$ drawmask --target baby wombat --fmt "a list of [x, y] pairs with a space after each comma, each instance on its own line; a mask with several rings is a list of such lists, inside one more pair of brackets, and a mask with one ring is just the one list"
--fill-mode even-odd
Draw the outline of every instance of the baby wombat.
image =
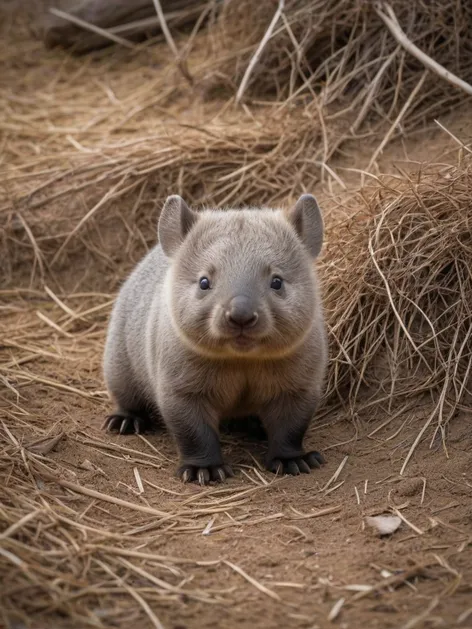
[[104, 370], [108, 388], [117, 405], [117, 411], [106, 420], [105, 427], [122, 433], [141, 432], [158, 412], [176, 441], [181, 459], [178, 473], [184, 482], [196, 480], [202, 484], [232, 476], [231, 468], [223, 463], [218, 434], [221, 419], [258, 415], [268, 436], [267, 470], [292, 474], [306, 473], [323, 462], [320, 453], [303, 451], [302, 440], [319, 401], [327, 362], [326, 337], [317, 277], [313, 262], [320, 252], [323, 238], [323, 224], [318, 204], [313, 196], [304, 194], [287, 214], [281, 210], [261, 209], [192, 211], [180, 196], [170, 196], [164, 205], [158, 225], [159, 242], [136, 267], [121, 289], [112, 313], [104, 357]]

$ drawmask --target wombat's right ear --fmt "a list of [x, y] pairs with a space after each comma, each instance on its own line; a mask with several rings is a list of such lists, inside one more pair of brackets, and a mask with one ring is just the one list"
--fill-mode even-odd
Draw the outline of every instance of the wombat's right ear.
[[178, 195], [173, 195], [168, 197], [165, 203], [160, 216], [158, 226], [158, 239], [166, 256], [171, 257], [181, 244], [194, 223], [198, 220], [198, 213], [190, 209], [183, 199]]
[[289, 221], [295, 229], [303, 243], [313, 258], [316, 258], [320, 253], [323, 241], [323, 222], [320, 210], [317, 202], [314, 196], [309, 194], [304, 194], [298, 200], [288, 214]]

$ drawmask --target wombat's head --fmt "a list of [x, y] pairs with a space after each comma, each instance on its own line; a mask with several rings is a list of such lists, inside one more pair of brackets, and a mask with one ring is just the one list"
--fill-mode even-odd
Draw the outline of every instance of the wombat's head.
[[166, 293], [171, 312], [173, 324], [183, 341], [197, 352], [210, 357], [244, 357], [250, 359], [273, 358], [290, 354], [303, 342], [320, 310], [317, 282], [313, 262], [320, 252], [323, 238], [323, 224], [319, 208], [313, 195], [303, 195], [287, 214], [281, 210], [261, 209], [192, 211], [179, 195], [168, 197], [159, 220], [159, 240], [164, 252], [172, 261], [166, 284]]

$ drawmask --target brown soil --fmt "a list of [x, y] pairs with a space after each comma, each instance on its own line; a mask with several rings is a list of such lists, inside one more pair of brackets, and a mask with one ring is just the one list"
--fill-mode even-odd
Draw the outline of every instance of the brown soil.
[[[431, 412], [431, 400], [424, 396], [400, 403], [371, 404], [369, 389], [364, 389], [355, 409], [337, 403], [324, 406], [309, 432], [306, 444], [325, 453], [327, 464], [307, 476], [275, 478], [260, 467], [265, 445], [231, 435], [223, 437], [224, 451], [237, 473], [225, 486], [185, 486], [175, 479], [176, 451], [167, 434], [159, 431], [145, 436], [120, 437], [103, 433], [100, 426], [110, 408], [101, 373], [101, 359], [107, 319], [117, 282], [132, 262], [117, 253], [108, 274], [89, 268], [79, 274], [75, 268], [61, 270], [53, 287], [29, 286], [30, 265], [16, 272], [24, 281], [0, 291], [0, 426], [2, 452], [0, 502], [3, 530], [0, 534], [1, 624], [13, 628], [154, 627], [169, 629], [306, 628], [337, 626], [347, 629], [370, 628], [472, 627], [472, 436], [470, 411], [459, 409], [443, 435], [430, 425], [402, 476], [400, 467]], [[383, 172], [410, 171], [429, 160], [453, 163], [457, 157], [456, 143], [433, 123], [413, 137], [391, 143], [378, 163]], [[360, 184], [360, 175], [344, 168], [364, 169], [379, 142], [370, 139], [361, 144], [347, 146], [332, 164], [351, 192]], [[365, 516], [399, 512], [403, 523], [393, 535], [381, 537], [365, 524]], [[470, 106], [440, 120], [465, 143], [472, 137]], [[331, 179], [316, 190], [331, 212], [338, 208], [339, 185]], [[208, 116], [212, 106], [198, 101], [190, 113], [182, 107], [183, 119]], [[50, 213], [60, 208], [60, 200], [47, 206]], [[62, 304], [55, 303], [50, 292], [61, 295]], [[153, 240], [152, 220], [145, 239]]]

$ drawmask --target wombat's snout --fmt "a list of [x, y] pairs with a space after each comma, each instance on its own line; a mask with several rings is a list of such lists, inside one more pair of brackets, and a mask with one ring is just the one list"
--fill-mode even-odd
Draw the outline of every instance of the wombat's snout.
[[258, 320], [259, 316], [256, 310], [255, 305], [251, 299], [242, 295], [232, 298], [225, 311], [225, 318], [229, 326], [233, 328], [251, 328], [255, 326]]

